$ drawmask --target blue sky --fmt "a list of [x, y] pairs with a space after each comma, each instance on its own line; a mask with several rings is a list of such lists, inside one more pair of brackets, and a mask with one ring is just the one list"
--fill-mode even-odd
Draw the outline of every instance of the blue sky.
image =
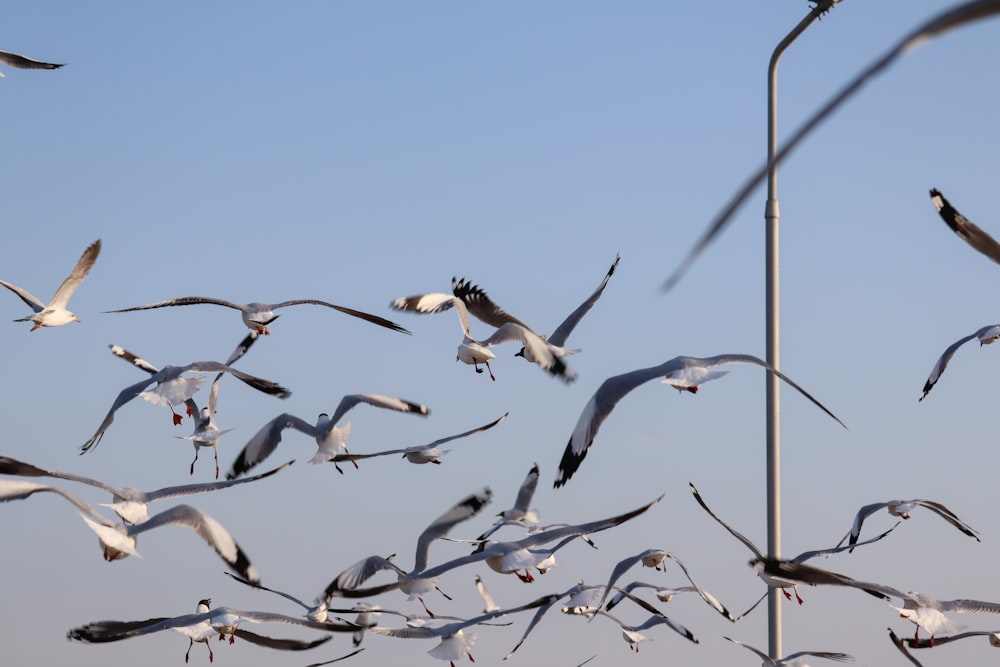
[[[224, 469], [262, 423], [286, 410], [310, 420], [349, 393], [397, 395], [431, 407], [427, 420], [361, 406], [350, 413], [352, 452], [421, 444], [511, 414], [493, 431], [456, 445], [440, 467], [377, 459], [339, 476], [330, 466], [311, 466], [312, 441], [290, 432], [268, 464], [298, 459], [291, 469], [260, 483], [188, 500], [226, 525], [254, 561], [265, 584], [311, 600], [346, 566], [367, 555], [397, 552], [409, 564], [418, 532], [453, 503], [488, 483], [495, 503], [453, 534], [472, 538], [508, 505], [532, 462], [543, 471], [535, 502], [545, 522], [582, 522], [617, 514], [667, 494], [656, 508], [626, 526], [560, 552], [559, 566], [530, 586], [479, 568], [456, 571], [441, 583], [456, 600], [429, 599], [434, 612], [470, 616], [480, 609], [472, 578], [480, 573], [501, 605], [515, 605], [583, 581], [600, 584], [620, 558], [654, 547], [675, 551], [702, 585], [738, 611], [765, 590], [746, 564], [749, 553], [697, 507], [686, 487], [692, 481], [715, 511], [761, 546], [765, 543], [763, 372], [743, 366], [691, 397], [652, 382], [634, 391], [606, 421], [587, 459], [566, 488], [552, 490], [556, 466], [582, 407], [604, 378], [678, 357], [738, 352], [764, 356], [762, 188], [670, 294], [657, 290], [731, 194], [765, 158], [766, 66], [774, 46], [808, 11], [808, 3], [294, 3], [143, 4], [43, 2], [8, 7], [2, 49], [68, 65], [54, 72], [4, 69], [0, 213], [6, 222], [0, 277], [47, 299], [90, 241], [102, 238], [103, 252], [70, 306], [84, 322], [28, 334], [25, 323], [3, 325], [5, 455], [143, 490], [187, 482], [191, 451], [164, 409], [137, 401], [123, 409], [96, 451], [77, 456], [119, 391], [140, 376], [106, 349], [117, 343], [160, 365], [224, 359], [245, 331], [235, 313], [206, 305], [117, 315], [102, 312], [191, 294], [243, 302], [317, 298], [387, 316], [414, 332], [406, 337], [309, 305], [289, 309], [239, 366], [294, 390], [284, 403], [225, 381], [218, 399]], [[936, 358], [950, 342], [996, 320], [988, 307], [997, 267], [952, 236], [929, 204], [928, 189], [936, 186], [969, 218], [996, 234], [997, 21], [987, 20], [939, 38], [908, 54], [831, 118], [781, 167], [782, 255], [782, 369], [832, 409], [849, 427], [846, 431], [791, 391], [782, 391], [783, 553], [834, 545], [864, 503], [914, 496], [939, 500], [982, 533], [979, 544], [924, 512], [871, 548], [821, 563], [833, 570], [942, 598], [1000, 599], [993, 567], [1000, 555], [991, 509], [997, 506], [992, 348], [963, 347], [926, 401], [915, 400]], [[68, 643], [64, 631], [90, 620], [179, 615], [207, 596], [219, 605], [299, 613], [283, 600], [237, 586], [202, 542], [178, 528], [141, 537], [140, 558], [104, 564], [89, 530], [64, 500], [43, 496], [3, 506], [5, 593], [0, 612], [7, 661], [17, 665], [178, 664], [186, 645], [176, 632], [98, 647]], [[414, 316], [387, 308], [395, 297], [448, 289], [453, 275], [479, 283], [499, 304], [544, 334], [595, 289], [617, 252], [622, 260], [603, 297], [570, 339], [578, 381], [567, 387], [499, 347], [495, 383], [453, 360], [460, 335], [453, 314]], [[934, 1], [847, 2], [811, 27], [786, 53], [779, 74], [780, 135], [784, 136], [866, 64], [942, 8]], [[612, 626], [551, 615], [508, 663], [621, 664], [750, 665], [754, 658], [721, 636], [767, 647], [763, 609], [733, 626], [696, 600], [676, 599], [662, 608], [701, 639], [693, 646], [663, 627], [633, 656]], [[869, 665], [905, 664], [886, 639], [886, 626], [910, 635], [912, 626], [878, 601], [851, 591], [808, 589], [803, 606], [785, 605], [784, 650], [840, 650]], [[347, 638], [306, 654], [283, 654], [239, 643], [216, 650], [216, 664], [302, 666], [349, 652]], [[435, 643], [371, 637], [353, 664], [440, 664], [426, 653]], [[482, 628], [474, 653], [478, 665], [500, 664], [528, 619], [507, 628]], [[926, 665], [982, 662], [985, 641], [921, 652]], [[9, 321], [28, 313], [13, 293], [0, 297]], [[673, 569], [636, 578], [679, 586], [683, 577]], [[418, 610], [397, 592], [376, 600], [386, 608]], [[434, 563], [464, 552], [457, 544], [432, 546]], [[996, 628], [990, 617], [969, 617], [969, 628]], [[105, 496], [53, 480], [96, 503]], [[204, 453], [193, 479], [212, 477]], [[879, 514], [869, 530], [891, 525]]]

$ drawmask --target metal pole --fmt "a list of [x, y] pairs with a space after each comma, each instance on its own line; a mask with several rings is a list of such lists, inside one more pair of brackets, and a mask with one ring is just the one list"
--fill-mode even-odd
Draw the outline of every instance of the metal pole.
[[[777, 193], [777, 167], [772, 163], [777, 150], [777, 72], [779, 60], [787, 47], [816, 19], [831, 8], [838, 0], [819, 0], [806, 17], [778, 44], [771, 57], [768, 73], [768, 161], [771, 165], [767, 177], [767, 199], [765, 209], [766, 233], [765, 269], [766, 313], [766, 361], [773, 367], [779, 370], [779, 228], [780, 214]], [[780, 558], [781, 519], [780, 472], [780, 412], [779, 379], [768, 372], [766, 380], [767, 538], [767, 553], [770, 558]], [[781, 605], [780, 588], [770, 588], [768, 592], [768, 652], [773, 659], [782, 658]]]

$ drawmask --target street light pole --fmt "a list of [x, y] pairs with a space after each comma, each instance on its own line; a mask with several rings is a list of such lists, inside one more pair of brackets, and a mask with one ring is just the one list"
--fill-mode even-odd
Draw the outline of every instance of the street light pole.
[[[777, 193], [777, 168], [774, 159], [777, 149], [777, 72], [779, 60], [788, 46], [814, 21], [840, 0], [817, 0], [809, 14], [778, 44], [773, 53], [768, 67], [768, 148], [767, 199], [765, 209], [766, 233], [765, 241], [766, 341], [766, 360], [774, 369], [779, 369], [779, 228], [780, 214]], [[780, 474], [780, 412], [779, 377], [767, 372], [766, 381], [767, 552], [769, 558], [780, 558], [781, 517]], [[777, 587], [768, 590], [768, 654], [775, 659], [782, 657], [781, 596]]]

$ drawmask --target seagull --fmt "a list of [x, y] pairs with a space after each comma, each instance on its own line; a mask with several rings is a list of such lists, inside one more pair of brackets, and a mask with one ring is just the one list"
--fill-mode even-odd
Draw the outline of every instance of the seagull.
[[379, 635], [402, 638], [440, 639], [440, 643], [428, 652], [431, 656], [441, 660], [447, 660], [454, 667], [455, 661], [464, 656], [475, 662], [470, 651], [477, 637], [475, 632], [464, 633], [465, 628], [502, 616], [532, 609], [548, 603], [553, 596], [544, 596], [525, 605], [509, 609], [500, 609], [469, 619], [434, 627], [429, 626], [415, 627], [371, 627], [370, 631]]
[[[694, 485], [689, 483], [689, 489], [700, 506], [714, 519], [749, 549], [758, 560], [764, 560], [764, 555], [752, 541], [728, 525], [711, 510], [701, 497]], [[831, 548], [803, 552], [787, 562], [798, 564], [819, 556], [826, 556], [845, 551], [850, 551], [855, 547], [876, 542], [890, 533], [898, 525], [898, 521], [892, 528], [878, 536], [851, 546], [838, 546]], [[797, 601], [800, 605], [804, 602], [797, 592], [797, 584], [796, 580], [773, 576], [765, 570], [758, 570], [759, 577], [770, 587], [779, 588], [787, 599], [791, 601], [791, 594], [786, 590], [792, 588]], [[751, 612], [765, 597], [766, 593], [756, 603], [735, 620], [739, 620]]]
[[612, 528], [641, 515], [656, 505], [662, 499], [662, 495], [649, 503], [636, 509], [613, 517], [576, 525], [559, 525], [535, 532], [515, 542], [488, 542], [483, 549], [421, 571], [414, 570], [396, 583], [362, 589], [357, 587], [378, 570], [386, 568], [373, 567], [379, 557], [366, 559], [346, 570], [327, 588], [327, 593], [345, 597], [364, 598], [401, 587], [403, 583], [415, 579], [434, 581], [445, 573], [462, 566], [491, 559], [502, 559], [506, 554], [522, 549], [534, 549], [555, 541], [584, 536]]
[[225, 373], [218, 373], [215, 378], [210, 389], [208, 405], [202, 409], [200, 416], [195, 425], [193, 433], [187, 436], [175, 436], [176, 438], [189, 440], [194, 444], [195, 456], [190, 466], [190, 474], [194, 475], [194, 466], [198, 458], [200, 449], [204, 447], [212, 447], [215, 460], [215, 479], [219, 478], [218, 445], [222, 435], [235, 429], [219, 429], [215, 421], [219, 382]]
[[944, 505], [933, 501], [921, 499], [911, 500], [894, 500], [866, 505], [859, 510], [849, 533], [843, 537], [837, 545], [839, 547], [846, 539], [851, 547], [857, 542], [864, 520], [872, 514], [886, 507], [891, 516], [900, 517], [905, 520], [910, 518], [910, 512], [917, 507], [923, 507], [935, 513], [962, 532], [980, 542], [976, 531], [962, 521]]
[[930, 189], [930, 195], [932, 204], [946, 224], [962, 239], [971, 247], [995, 262], [1000, 263], [1000, 244], [989, 234], [959, 213], [937, 189]]
[[520, 487], [513, 507], [505, 510], [497, 514], [498, 519], [491, 528], [477, 537], [476, 541], [482, 543], [502, 526], [511, 524], [524, 526], [530, 528], [539, 526], [539, 518], [536, 510], [528, 510], [529, 505], [532, 501], [540, 476], [538, 464], [534, 463]]
[[259, 576], [244, 552], [224, 527], [209, 516], [188, 505], [179, 505], [155, 515], [143, 522], [129, 525], [112, 523], [94, 509], [91, 505], [69, 492], [59, 488], [24, 481], [0, 480], [0, 502], [26, 499], [35, 493], [50, 492], [60, 495], [79, 509], [83, 520], [98, 536], [106, 562], [112, 562], [133, 555], [138, 556], [135, 546], [138, 534], [166, 525], [178, 525], [192, 529], [225, 561], [230, 568], [248, 580], [259, 581]]
[[296, 305], [308, 304], [324, 306], [386, 328], [403, 333], [410, 334], [408, 330], [382, 317], [315, 299], [296, 299], [273, 304], [254, 302], [246, 304], [239, 304], [226, 300], [208, 297], [191, 296], [172, 299], [145, 305], [109, 311], [109, 313], [119, 313], [167, 307], [201, 304], [212, 304], [226, 307], [240, 311], [244, 325], [257, 334], [270, 335], [269, 326], [280, 316], [272, 312], [280, 308]]
[[[314, 425], [292, 414], [284, 413], [265, 424], [247, 443], [227, 472], [227, 479], [235, 479], [266, 459], [276, 448], [281, 441], [283, 431], [287, 428], [292, 428], [315, 439], [318, 449], [310, 462], [315, 464], [333, 460], [338, 472], [344, 474], [334, 458], [342, 451], [346, 452], [346, 441], [350, 433], [350, 421], [342, 428], [335, 427], [345, 414], [358, 404], [364, 403], [380, 408], [425, 416], [431, 411], [425, 406], [398, 398], [373, 394], [344, 395], [332, 417], [322, 412]], [[356, 469], [358, 464], [352, 460]]]
[[559, 594], [550, 595], [547, 602], [539, 606], [516, 645], [504, 656], [503, 660], [509, 659], [520, 647], [532, 631], [556, 602], [566, 597], [570, 597], [570, 602], [563, 609], [563, 613], [581, 614], [585, 613], [584, 607], [587, 601], [582, 598], [589, 598], [595, 591], [599, 594], [603, 590], [601, 586], [587, 586], [581, 581], [576, 585]]
[[[35, 312], [32, 316], [16, 319], [16, 323], [30, 321], [35, 324], [30, 331], [34, 331], [42, 327], [62, 326], [70, 322], [80, 321], [71, 311], [67, 310], [68, 301], [90, 271], [101, 250], [101, 240], [97, 239], [84, 251], [70, 275], [62, 283], [46, 305], [27, 291], [8, 282], [0, 280], [0, 284], [13, 292]], [[0, 56], [0, 61], [11, 63]]]
[[940, 378], [951, 359], [959, 348], [964, 344], [974, 339], [978, 339], [981, 347], [993, 343], [1000, 338], [1000, 324], [986, 325], [973, 333], [963, 337], [950, 345], [936, 362], [917, 401], [922, 401], [927, 395]]
[[475, 577], [475, 583], [477, 591], [483, 600], [485, 606], [482, 613], [491, 613], [500, 609], [500, 607], [495, 603], [494, 599], [486, 587], [478, 573]]
[[382, 456], [400, 454], [412, 464], [424, 464], [428, 463], [441, 464], [441, 458], [451, 450], [439, 450], [439, 446], [451, 441], [488, 430], [503, 421], [510, 413], [506, 413], [497, 419], [483, 426], [458, 434], [442, 438], [428, 444], [384, 451], [373, 453], [351, 454], [339, 454], [331, 459], [334, 463], [342, 461], [353, 461]]
[[[122, 390], [117, 397], [105, 418], [93, 436], [85, 442], [81, 449], [81, 453], [85, 453], [97, 445], [113, 421], [116, 411], [138, 396], [155, 405], [166, 405], [171, 408], [175, 425], [181, 423], [182, 417], [173, 411], [173, 406], [185, 402], [192, 397], [204, 381], [203, 376], [187, 377], [182, 375], [187, 372], [200, 373], [227, 373], [247, 384], [257, 390], [284, 399], [291, 395], [291, 391], [271, 381], [256, 377], [215, 361], [198, 361], [182, 366], [166, 366], [149, 377]], [[109, 345], [113, 352], [118, 356], [122, 350], [119, 346]], [[146, 389], [151, 385], [155, 385], [150, 389]]]
[[[585, 406], [579, 418], [563, 454], [554, 486], [558, 488], [566, 484], [582, 463], [601, 425], [605, 421], [619, 401], [634, 389], [651, 380], [684, 373], [692, 367], [708, 368], [723, 364], [742, 363], [761, 366], [789, 384], [836, 421], [843, 426], [843, 422], [790, 378], [757, 357], [743, 354], [723, 354], [708, 358], [676, 357], [657, 366], [640, 369], [609, 378], [603, 382]], [[687, 391], [696, 391], [698, 387], [694, 386]]]
[[771, 657], [766, 653], [752, 646], [727, 637], [724, 638], [754, 653], [763, 660], [762, 667], [809, 667], [806, 658], [811, 656], [830, 660], [836, 662], [854, 662], [854, 657], [848, 654], [839, 652], [813, 651], [802, 651], [790, 654], [777, 660]]
[[[567, 339], [574, 329], [602, 295], [607, 284], [614, 272], [620, 260], [620, 255], [616, 255], [615, 259], [601, 283], [594, 293], [571, 313], [556, 329], [551, 335], [542, 337], [550, 345], [557, 356], [564, 356], [579, 353], [582, 349], [569, 349], [565, 347]], [[523, 347], [515, 356], [521, 356], [528, 361], [534, 362], [530, 351]]]
[[653, 615], [640, 625], [634, 626], [628, 625], [615, 616], [604, 610], [596, 609], [595, 614], [610, 619], [619, 625], [622, 631], [622, 637], [628, 643], [631, 650], [638, 653], [640, 642], [652, 640], [641, 632], [657, 625], [667, 625], [694, 643], [700, 643], [688, 629], [669, 618], [659, 613]]
[[[606, 601], [608, 596], [618, 580], [632, 567], [637, 563], [659, 570], [666, 571], [665, 561], [669, 559], [674, 561], [681, 569], [691, 584], [693, 590], [707, 603], [718, 612], [732, 622], [736, 620], [726, 608], [711, 594], [701, 589], [691, 577], [686, 567], [680, 559], [674, 554], [661, 549], [647, 549], [647, 550], [621, 560], [614, 568], [607, 582], [604, 586], [604, 593], [596, 606], [601, 607]], [[619, 594], [604, 609], [609, 610], [619, 603], [623, 595]], [[637, 581], [623, 589], [627, 594], [636, 586], [650, 586]]]
[[883, 599], [898, 598], [902, 600], [903, 607], [892, 606], [903, 617], [917, 625], [917, 634], [914, 641], [919, 643], [919, 630], [922, 626], [931, 636], [929, 644], [934, 645], [936, 632], [953, 632], [961, 627], [946, 616], [946, 612], [984, 614], [1000, 614], [1000, 603], [967, 599], [941, 600], [915, 592], [905, 592], [887, 585], [856, 580], [845, 575], [795, 562], [777, 559], [755, 558], [749, 562], [762, 575], [775, 576], [812, 585], [833, 585], [857, 588]]
[[[494, 382], [495, 377], [488, 362], [497, 356], [488, 348], [507, 342], [518, 341], [527, 348], [531, 357], [537, 365], [568, 383], [575, 379], [575, 375], [554, 352], [551, 346], [522, 322], [498, 308], [477, 287], [453, 280], [453, 290], [456, 294], [430, 293], [396, 299], [390, 305], [392, 309], [423, 314], [438, 313], [451, 309], [456, 311], [464, 337], [458, 348], [456, 360], [475, 367], [476, 374], [484, 371], [478, 364], [483, 364]], [[469, 312], [488, 324], [498, 327], [495, 332], [486, 339], [478, 340], [472, 337], [469, 325]], [[469, 305], [470, 301], [476, 304], [475, 308]]]
[[392, 557], [371, 556], [362, 560], [340, 573], [325, 591], [327, 599], [342, 595], [346, 591], [354, 590], [372, 576], [382, 570], [393, 570], [396, 574], [400, 589], [408, 595], [408, 600], [416, 599], [420, 601], [428, 615], [434, 617], [421, 596], [432, 590], [437, 590], [450, 601], [451, 597], [444, 593], [437, 585], [438, 576], [422, 576], [428, 565], [429, 549], [432, 542], [446, 536], [455, 525], [478, 514], [492, 499], [492, 490], [487, 486], [471, 494], [457, 503], [433, 521], [418, 537], [414, 558], [414, 567], [408, 573], [391, 561]]
[[[4, 51], [0, 51], [0, 62], [13, 67], [23, 69], [56, 69], [64, 66], [64, 64], [49, 63], [35, 60], [19, 54]], [[0, 78], [4, 78], [4, 74], [0, 72]]]
[[277, 468], [261, 474], [239, 480], [176, 486], [145, 492], [129, 487], [115, 487], [90, 478], [69, 473], [46, 470], [10, 457], [0, 456], [0, 474], [28, 477], [52, 477], [78, 482], [100, 488], [112, 494], [113, 498], [112, 502], [100, 506], [109, 507], [126, 523], [139, 524], [149, 520], [148, 503], [163, 499], [179, 497], [223, 489], [236, 485], [251, 482], [271, 476], [292, 465], [295, 461], [290, 461]]
[[236, 635], [254, 643], [287, 650], [305, 650], [328, 641], [332, 635], [328, 635], [320, 640], [309, 642], [268, 638], [258, 635], [248, 636], [238, 628], [243, 623], [276, 623], [300, 626], [327, 632], [353, 632], [355, 628], [351, 625], [321, 623], [270, 612], [254, 611], [245, 611], [228, 607], [218, 607], [201, 611], [211, 603], [208, 598], [199, 604], [199, 612], [170, 618], [155, 618], [142, 621], [96, 621], [68, 630], [67, 639], [90, 643], [107, 643], [150, 634], [170, 629], [202, 636], [202, 628], [211, 628], [211, 636], [219, 636], [220, 640], [228, 635], [230, 644], [234, 643]]

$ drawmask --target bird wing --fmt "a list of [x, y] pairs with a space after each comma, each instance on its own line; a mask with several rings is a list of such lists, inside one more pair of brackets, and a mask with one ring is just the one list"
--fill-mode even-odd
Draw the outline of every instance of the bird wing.
[[425, 406], [398, 398], [373, 394], [355, 394], [344, 396], [328, 422], [329, 428], [333, 428], [352, 408], [360, 403], [366, 403], [375, 407], [409, 413], [416, 413], [423, 416], [430, 415], [430, 410]]
[[68, 491], [55, 487], [17, 480], [0, 480], [0, 502], [5, 502], [13, 500], [21, 500], [29, 498], [33, 494], [41, 492], [51, 492], [63, 497], [96, 522], [106, 527], [113, 527], [114, 524], [102, 515], [91, 505]]
[[571, 313], [547, 338], [548, 342], [557, 347], [563, 347], [571, 333], [582, 319], [602, 295], [607, 284], [614, 272], [620, 260], [620, 255], [616, 255], [615, 259], [601, 283], [594, 293]]
[[225, 575], [240, 583], [250, 587], [274, 593], [299, 605], [308, 611], [312, 609], [312, 607], [296, 597], [282, 591], [266, 587], [256, 582], [252, 582], [242, 577], [236, 575], [230, 572], [224, 572]]
[[842, 546], [839, 544], [835, 547], [817, 550], [807, 551], [798, 555], [791, 560], [795, 562], [803, 562], [819, 556], [828, 556], [845, 551], [851, 552], [858, 546], [862, 546], [876, 542], [884, 538], [896, 528], [900, 522], [898, 521], [886, 531], [870, 539], [860, 542]]
[[40, 61], [18, 54], [4, 51], [0, 51], [0, 61], [10, 66], [23, 69], [56, 69], [65, 65], [63, 64], [49, 63]]
[[978, 331], [963, 337], [950, 345], [944, 352], [936, 362], [929, 376], [926, 381], [918, 400], [921, 401], [925, 398], [940, 378], [951, 359], [959, 348], [965, 343], [977, 337], [980, 332], [991, 327], [984, 327]]
[[92, 437], [85, 442], [81, 447], [81, 454], [85, 453], [97, 446], [102, 438], [105, 431], [113, 422], [116, 411], [135, 398], [150, 385], [158, 381], [161, 375], [161, 371], [141, 381], [129, 386], [122, 390], [116, 398], [104, 419]]
[[338, 462], [354, 460], [359, 460], [376, 457], [410, 452], [415, 451], [425, 451], [454, 440], [466, 437], [489, 429], [498, 424], [506, 418], [509, 413], [505, 413], [504, 415], [490, 423], [472, 430], [459, 434], [445, 437], [424, 445], [393, 449], [373, 453], [355, 454], [338, 454], [332, 460]]
[[532, 501], [536, 490], [540, 475], [538, 464], [535, 462], [519, 488], [513, 507], [518, 510], [525, 512], [529, 511], [529, 506]]
[[274, 382], [251, 375], [215, 361], [198, 361], [179, 368], [183, 371], [227, 373], [261, 392], [276, 396], [281, 399], [286, 399], [291, 395], [291, 391]]
[[458, 316], [463, 333], [471, 338], [471, 332], [469, 326], [468, 312], [464, 303], [453, 295], [441, 293], [429, 293], [421, 295], [417, 295], [396, 299], [389, 305], [392, 309], [423, 314], [438, 313], [454, 308]]
[[143, 523], [126, 526], [127, 535], [132, 536], [165, 525], [179, 525], [192, 529], [236, 572], [246, 579], [253, 582], [259, 581], [259, 576], [242, 549], [228, 531], [219, 523], [211, 517], [188, 505], [179, 505], [155, 515]]
[[758, 559], [762, 559], [763, 555], [753, 542], [727, 524], [709, 508], [702, 498], [693, 484], [689, 483], [689, 487], [694, 497], [699, 504], [706, 512], [729, 532], [746, 546]]
[[62, 282], [55, 292], [50, 302], [49, 307], [65, 308], [70, 298], [90, 271], [101, 250], [101, 242], [99, 238], [89, 246], [81, 256], [70, 275]]
[[287, 413], [283, 413], [267, 423], [249, 440], [232, 464], [226, 476], [228, 480], [232, 480], [244, 474], [267, 458], [276, 448], [281, 441], [284, 429], [290, 427], [314, 438], [321, 434], [314, 425], [294, 415]]
[[197, 304], [209, 304], [218, 305], [242, 311], [245, 311], [245, 306], [221, 299], [207, 297], [193, 296], [187, 296], [153, 303], [139, 306], [109, 311], [105, 312], [112, 313], [128, 312], [166, 307], [194, 305]]
[[260, 635], [238, 627], [233, 634], [238, 637], [253, 644], [266, 647], [273, 649], [295, 651], [308, 650], [321, 645], [329, 641], [334, 637], [330, 634], [317, 640], [307, 641], [283, 638], [277, 638]]
[[[923, 667], [921, 663], [916, 658], [912, 656], [907, 649], [905, 641], [898, 637], [890, 627], [888, 629], [890, 640], [907, 659], [916, 667]], [[940, 638], [935, 637], [936, 644]]]
[[561, 357], [555, 355], [551, 345], [529, 328], [517, 321], [509, 321], [500, 325], [498, 329], [487, 338], [479, 341], [483, 346], [490, 347], [509, 342], [515, 341], [519, 342], [526, 348], [533, 362], [551, 374], [561, 378], [564, 382], [569, 383], [575, 380], [575, 374], [569, 368]]
[[487, 613], [498, 610], [499, 606], [495, 602], [479, 575], [475, 575], [475, 583], [477, 591], [483, 600], [485, 607], [484, 612]]
[[376, 315], [337, 305], [322, 300], [308, 299], [293, 300], [285, 301], [270, 306], [272, 310], [288, 306], [304, 304], [322, 305], [380, 326], [402, 333], [411, 334], [411, 332], [399, 325], [391, 321]]
[[82, 483], [97, 487], [116, 495], [121, 495], [127, 490], [117, 487], [113, 487], [94, 479], [69, 473], [47, 470], [10, 457], [0, 456], [0, 474], [12, 475], [24, 477], [54, 477]]
[[836, 546], [841, 546], [845, 540], [849, 540], [849, 545], [854, 545], [858, 540], [863, 523], [870, 515], [889, 505], [887, 501], [882, 503], [874, 503], [863, 506], [856, 515], [850, 530], [840, 541]]
[[498, 328], [507, 323], [514, 323], [531, 330], [524, 322], [506, 312], [496, 305], [478, 285], [473, 285], [464, 278], [460, 280], [453, 277], [452, 282], [452, 289], [453, 295], [464, 303], [470, 314], [485, 323]]
[[418, 573], [427, 568], [429, 545], [435, 540], [445, 536], [457, 524], [474, 516], [492, 500], [492, 490], [487, 486], [461, 500], [432, 522], [419, 536], [415, 553], [413, 573]]
[[180, 497], [218, 490], [241, 484], [252, 482], [269, 477], [285, 469], [295, 462], [292, 460], [272, 470], [250, 477], [232, 480], [190, 484], [167, 487], [152, 491], [143, 494], [147, 502], [168, 498]]
[[930, 189], [930, 195], [932, 204], [946, 224], [962, 239], [971, 247], [995, 262], [1000, 263], [1000, 244], [988, 233], [970, 221], [955, 209], [937, 189]]
[[0, 280], [0, 284], [12, 291], [26, 304], [36, 313], [42, 312], [47, 306], [27, 291], [6, 281]]
[[963, 522], [950, 510], [942, 504], [934, 501], [918, 499], [914, 502], [932, 511], [965, 534], [979, 541], [981, 541], [977, 534], [977, 531]]

